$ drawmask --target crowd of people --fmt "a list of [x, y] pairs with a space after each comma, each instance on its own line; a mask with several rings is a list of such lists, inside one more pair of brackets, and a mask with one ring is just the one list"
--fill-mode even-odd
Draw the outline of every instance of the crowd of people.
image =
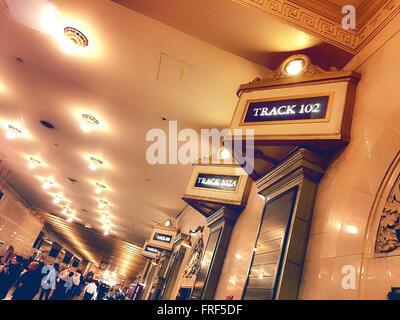
[[11, 300], [32, 300], [38, 295], [38, 300], [67, 300], [80, 299], [82, 295], [82, 300], [124, 300], [126, 295], [126, 291], [108, 285], [92, 278], [94, 273], [90, 272], [84, 277], [81, 270], [77, 268], [62, 268], [58, 263], [50, 264], [45, 264], [46, 256], [43, 255], [37, 258], [31, 257], [25, 260], [22, 256], [15, 255], [11, 245], [4, 256], [0, 256], [0, 301], [11, 296]]

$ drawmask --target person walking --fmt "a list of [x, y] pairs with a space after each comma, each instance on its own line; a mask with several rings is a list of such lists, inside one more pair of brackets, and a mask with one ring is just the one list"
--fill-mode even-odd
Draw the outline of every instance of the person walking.
[[14, 256], [10, 263], [6, 266], [3, 267], [1, 271], [0, 292], [0, 300], [4, 299], [7, 295], [8, 292], [17, 279], [20, 275], [22, 271], [22, 266], [23, 258], [20, 256]]
[[59, 272], [58, 273], [59, 268], [59, 264], [55, 263], [56, 264], [52, 265], [43, 266], [41, 273], [42, 275], [45, 274], [41, 281], [41, 290], [39, 298], [39, 300], [49, 300], [49, 296], [51, 291], [56, 289], [56, 282]]
[[64, 285], [64, 294], [61, 300], [67, 300], [71, 297], [72, 289], [74, 284], [73, 280], [74, 272], [70, 271], [72, 272], [69, 272], [68, 277]]
[[73, 278], [73, 285], [71, 290], [70, 299], [72, 299], [75, 297], [73, 296], [79, 295], [79, 287], [81, 280], [81, 275], [80, 270], [78, 270], [74, 273]]
[[33, 260], [28, 267], [28, 271], [20, 276], [16, 283], [16, 289], [13, 293], [12, 300], [31, 300], [35, 297], [39, 290], [42, 278], [41, 271], [38, 267], [39, 267], [39, 262]]
[[84, 289], [84, 295], [83, 300], [92, 300], [93, 297], [95, 300], [97, 293], [97, 286], [95, 282], [93, 281], [91, 281]]

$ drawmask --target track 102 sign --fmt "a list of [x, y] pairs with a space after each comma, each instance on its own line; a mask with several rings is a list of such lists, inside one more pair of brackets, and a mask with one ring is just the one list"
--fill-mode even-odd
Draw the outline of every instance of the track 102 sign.
[[263, 124], [280, 123], [303, 122], [312, 122], [329, 121], [330, 109], [332, 101], [332, 94], [323, 94], [316, 96], [305, 96], [291, 97], [283, 99], [282, 98], [253, 100], [248, 100], [241, 123], [242, 125]]

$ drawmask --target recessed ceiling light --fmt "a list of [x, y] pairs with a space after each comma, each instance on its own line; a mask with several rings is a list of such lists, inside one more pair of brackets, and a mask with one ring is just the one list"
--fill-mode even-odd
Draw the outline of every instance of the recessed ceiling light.
[[29, 159], [30, 161], [28, 165], [29, 169], [35, 169], [39, 164], [40, 166], [42, 162], [39, 160], [33, 157], [30, 157]]
[[82, 116], [81, 129], [86, 132], [90, 132], [92, 128], [93, 128], [99, 125], [100, 121], [93, 116], [88, 114], [82, 114]]
[[95, 170], [100, 166], [104, 164], [104, 163], [101, 159], [91, 156], [90, 158], [90, 162], [89, 167], [91, 170]]
[[97, 182], [96, 181], [95, 186], [96, 184], [95, 193], [99, 194], [104, 190], [106, 189], [106, 186], [103, 185]]
[[22, 135], [23, 133], [22, 129], [17, 127], [16, 125], [9, 124], [7, 127], [6, 137], [9, 139], [13, 139], [17, 137]]
[[43, 189], [49, 189], [53, 184], [54, 186], [54, 182], [48, 179], [44, 179], [43, 182], [43, 186], [42, 184]]
[[73, 216], [72, 215], [68, 217], [67, 222], [72, 222], [73, 220]]
[[98, 208], [101, 209], [105, 208], [108, 203], [107, 201], [103, 200], [99, 200]]
[[56, 204], [60, 203], [62, 199], [63, 198], [59, 195], [56, 195], [53, 200], [53, 203]]
[[84, 47], [88, 46], [88, 40], [84, 34], [80, 31], [79, 30], [72, 27], [68, 27], [64, 28], [64, 35], [74, 44], [79, 47]]

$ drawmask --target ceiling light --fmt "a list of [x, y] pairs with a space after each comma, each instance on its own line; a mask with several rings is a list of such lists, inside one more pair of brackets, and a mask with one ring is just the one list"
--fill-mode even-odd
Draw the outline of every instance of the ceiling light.
[[108, 213], [104, 213], [100, 219], [101, 222], [106, 223], [109, 217], [109, 214]]
[[73, 44], [79, 47], [84, 47], [88, 46], [88, 40], [84, 34], [80, 31], [79, 30], [72, 27], [68, 27], [64, 28], [64, 34], [66, 38], [70, 40]]
[[171, 220], [169, 219], [165, 221], [164, 225], [167, 227], [171, 225]]
[[67, 222], [72, 222], [73, 220], [73, 216], [72, 215], [68, 217]]
[[90, 157], [90, 159], [91, 163], [90, 163], [89, 167], [91, 170], [95, 170], [100, 166], [104, 164], [102, 160], [99, 159], [94, 157]]
[[56, 204], [60, 203], [62, 199], [62, 196], [60, 195], [56, 195], [53, 200], [53, 203]]
[[103, 191], [102, 190], [106, 189], [106, 186], [105, 186], [101, 184], [96, 182], [95, 185], [96, 185], [95, 192], [95, 193], [99, 194]]
[[94, 116], [87, 114], [82, 114], [82, 116], [81, 129], [86, 132], [90, 132], [92, 128], [99, 125], [99, 120], [94, 117]]
[[103, 200], [99, 200], [98, 208], [101, 209], [105, 208], [108, 203], [107, 201]]
[[219, 150], [219, 158], [222, 159], [226, 159], [230, 157], [231, 155], [230, 151], [227, 148], [223, 147]]
[[42, 184], [43, 189], [48, 189], [55, 183], [47, 179], [44, 179], [43, 182], [43, 186]]
[[106, 237], [109, 233], [109, 230], [108, 229], [104, 231], [104, 235], [106, 235]]
[[301, 58], [297, 58], [290, 61], [285, 65], [284, 70], [287, 74], [292, 75], [298, 75], [303, 69], [305, 64], [305, 60]]
[[62, 211], [60, 212], [63, 214], [67, 214], [67, 210], [68, 211], [67, 207], [64, 207]]
[[32, 157], [30, 157], [29, 161], [30, 159], [30, 161], [28, 165], [29, 169], [34, 169], [39, 165], [41, 164], [41, 161]]
[[9, 139], [13, 139], [17, 137], [22, 135], [23, 133], [22, 129], [17, 127], [14, 125], [9, 124], [7, 127], [6, 136]]

